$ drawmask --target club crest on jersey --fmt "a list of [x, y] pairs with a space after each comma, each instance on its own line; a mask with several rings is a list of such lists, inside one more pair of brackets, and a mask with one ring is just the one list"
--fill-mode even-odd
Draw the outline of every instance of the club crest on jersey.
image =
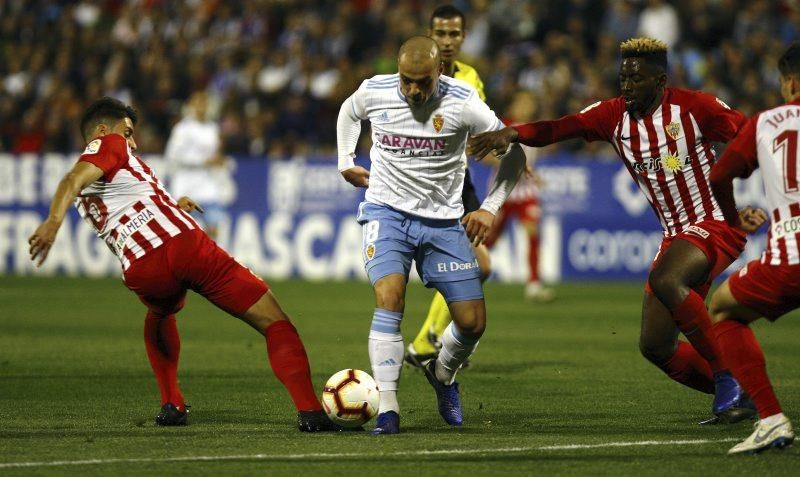
[[87, 145], [83, 153], [84, 154], [96, 154], [99, 150], [101, 145], [101, 141], [100, 139], [96, 139], [87, 144]]
[[376, 250], [375, 245], [374, 243], [369, 243], [371, 244], [368, 244], [365, 250], [365, 254], [366, 254], [368, 260], [371, 260], [375, 255]]
[[442, 129], [444, 124], [444, 119], [442, 115], [440, 114], [436, 114], [433, 119], [432, 121], [433, 125], [434, 128], [437, 133], [441, 132]]
[[677, 140], [681, 136], [682, 132], [681, 123], [673, 121], [664, 127], [666, 132], [673, 140]]

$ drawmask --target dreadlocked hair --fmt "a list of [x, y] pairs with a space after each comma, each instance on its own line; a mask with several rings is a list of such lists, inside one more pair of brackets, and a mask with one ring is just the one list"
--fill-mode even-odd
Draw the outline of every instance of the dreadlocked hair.
[[632, 38], [625, 41], [620, 44], [620, 49], [622, 58], [639, 58], [650, 64], [655, 65], [667, 70], [667, 45], [661, 41], [652, 38], [642, 37], [638, 38]]

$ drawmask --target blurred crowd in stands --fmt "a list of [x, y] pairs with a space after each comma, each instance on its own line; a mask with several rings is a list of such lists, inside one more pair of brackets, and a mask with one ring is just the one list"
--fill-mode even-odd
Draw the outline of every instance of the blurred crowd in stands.
[[[430, 12], [443, 2], [420, 0], [253, 0], [234, 2], [219, 0], [3, 0], [0, 9], [0, 152], [75, 152], [84, 146], [77, 127], [82, 109], [95, 98], [108, 94], [133, 104], [143, 120], [136, 134], [141, 153], [162, 153], [172, 126], [181, 118], [184, 102], [193, 91], [208, 90], [215, 106], [226, 154], [284, 159], [299, 156], [335, 155], [335, 121], [340, 104], [369, 75], [395, 72], [397, 47], [411, 35], [426, 34]], [[477, 68], [485, 84], [489, 104], [501, 117], [516, 89], [529, 89], [539, 100], [538, 118], [552, 118], [581, 109], [597, 100], [617, 95], [618, 44], [631, 36], [644, 35], [659, 38], [670, 46], [670, 85], [710, 91], [747, 114], [780, 103], [776, 61], [789, 42], [800, 39], [800, 2], [789, 0], [455, 0], [450, 2], [465, 12], [467, 33], [461, 59]], [[596, 146], [569, 143], [561, 147], [592, 152]]]

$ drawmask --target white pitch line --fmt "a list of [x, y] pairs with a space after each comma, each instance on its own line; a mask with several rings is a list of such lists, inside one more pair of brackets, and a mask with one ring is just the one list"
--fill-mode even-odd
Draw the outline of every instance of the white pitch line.
[[498, 448], [476, 449], [448, 449], [392, 452], [386, 453], [316, 453], [294, 454], [268, 454], [170, 457], [160, 458], [123, 458], [38, 462], [14, 462], [0, 463], [0, 469], [15, 468], [93, 465], [129, 463], [205, 462], [212, 461], [243, 461], [250, 460], [271, 461], [313, 459], [333, 459], [368, 457], [403, 457], [441, 455], [471, 455], [530, 452], [535, 451], [572, 450], [624, 447], [700, 445], [705, 444], [713, 444], [737, 441], [739, 438], [726, 438], [717, 440], [701, 439], [685, 440], [651, 441], [614, 442], [595, 444], [580, 444]]

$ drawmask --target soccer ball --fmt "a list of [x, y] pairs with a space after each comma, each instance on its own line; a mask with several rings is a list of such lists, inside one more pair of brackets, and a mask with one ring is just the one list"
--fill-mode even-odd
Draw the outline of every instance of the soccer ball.
[[359, 427], [371, 419], [377, 413], [379, 404], [379, 393], [376, 382], [368, 373], [355, 369], [345, 369], [336, 373], [328, 379], [323, 390], [321, 402], [326, 413], [333, 422], [344, 427]]

